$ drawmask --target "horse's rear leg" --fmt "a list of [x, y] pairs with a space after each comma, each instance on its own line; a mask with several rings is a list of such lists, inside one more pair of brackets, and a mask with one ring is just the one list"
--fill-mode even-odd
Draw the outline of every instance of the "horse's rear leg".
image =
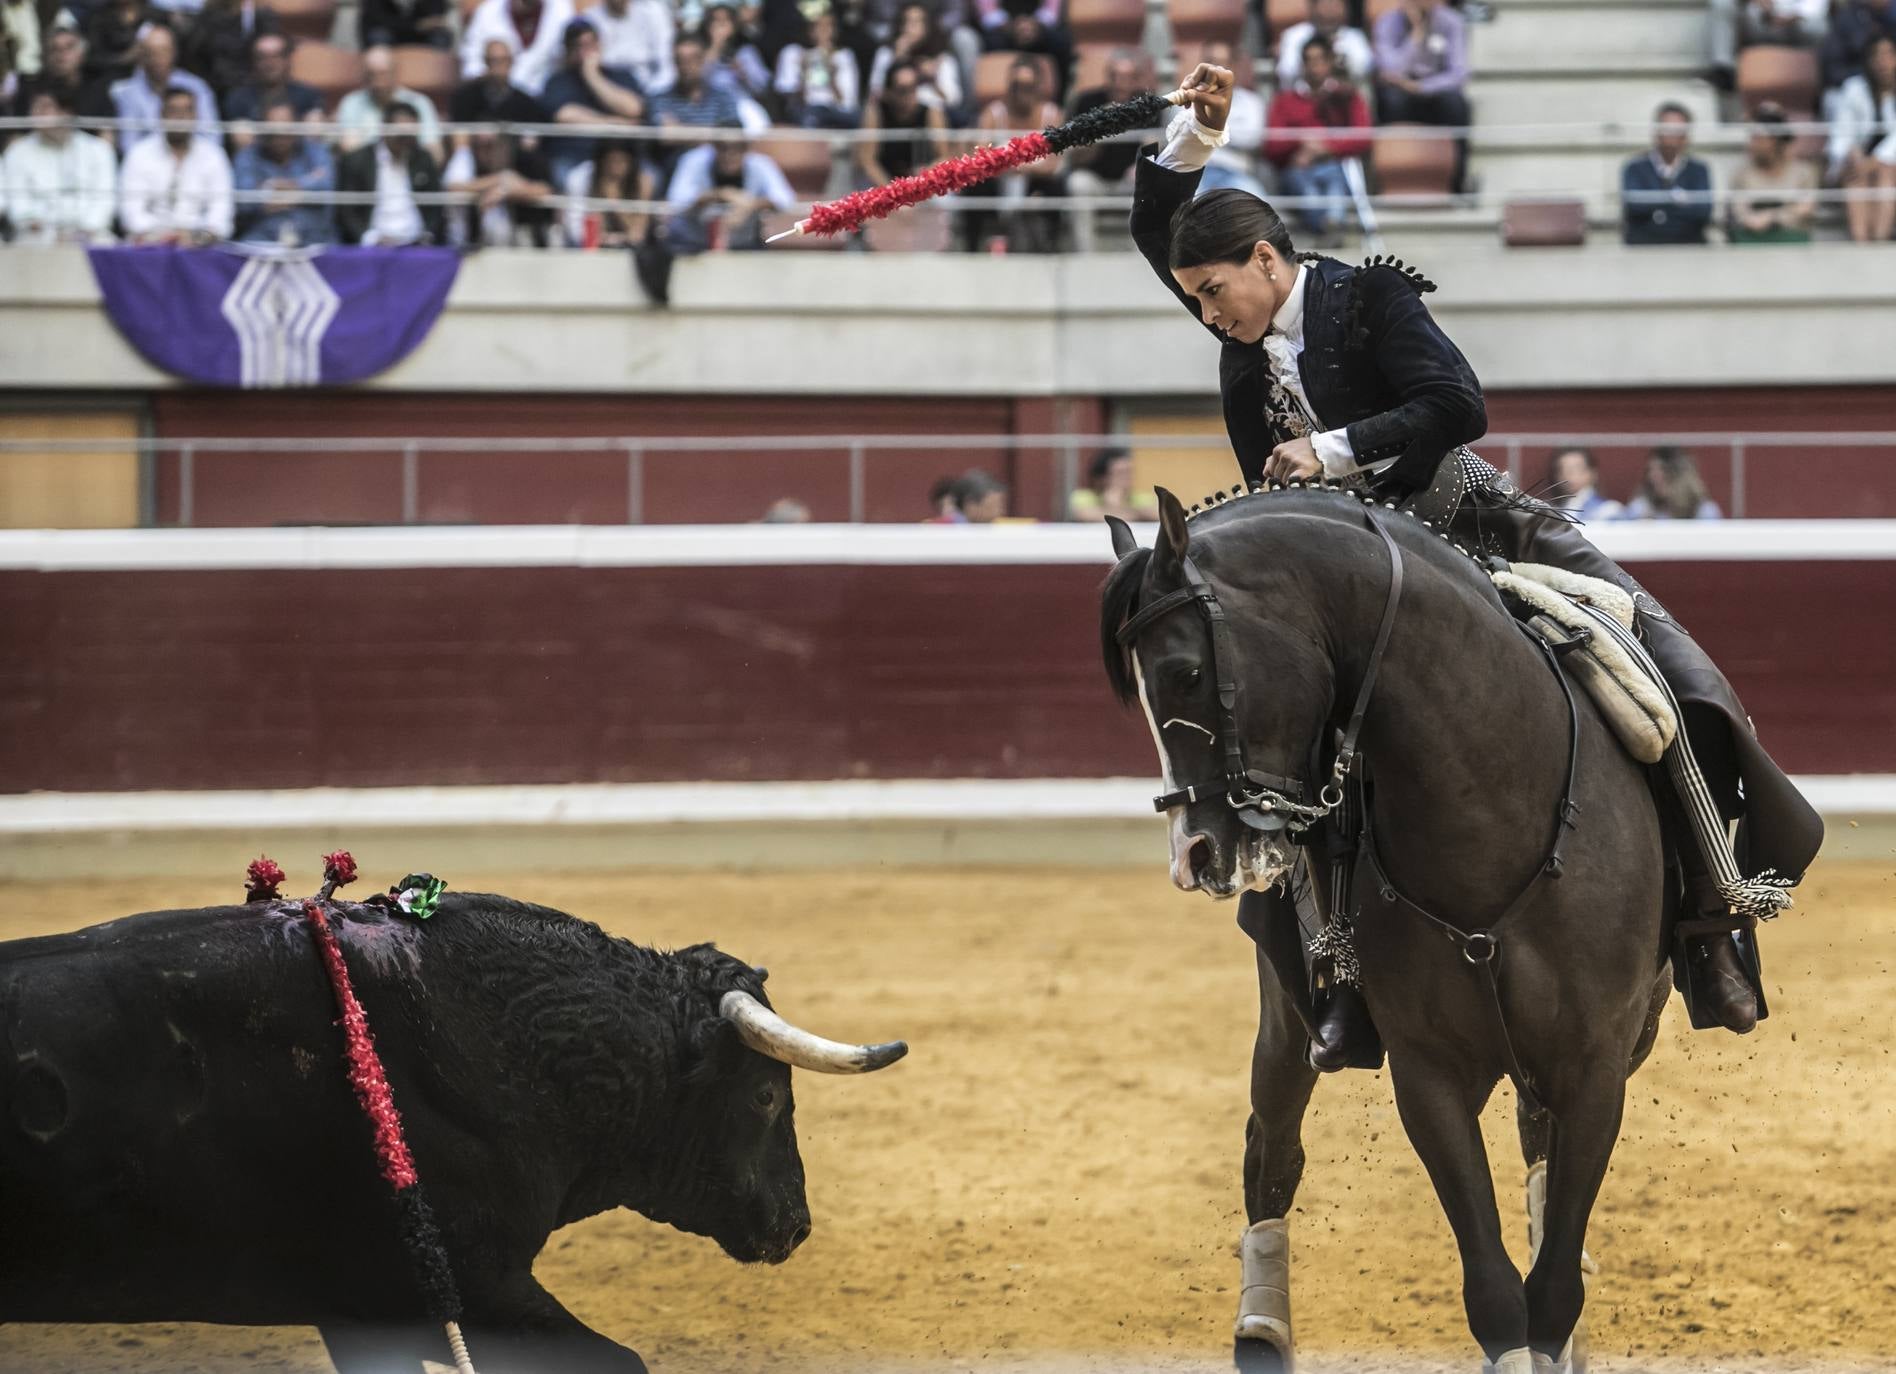
[[1525, 1285], [1529, 1316], [1529, 1339], [1535, 1351], [1559, 1362], [1570, 1358], [1569, 1340], [1575, 1333], [1585, 1302], [1585, 1230], [1618, 1134], [1624, 1106], [1624, 1076], [1615, 1069], [1590, 1071], [1577, 1091], [1560, 1101], [1547, 1175], [1544, 1220], [1536, 1256]]
[[1252, 1060], [1251, 1113], [1246, 1126], [1244, 1189], [1248, 1227], [1240, 1243], [1242, 1278], [1234, 1357], [1240, 1371], [1289, 1370], [1294, 1348], [1290, 1308], [1288, 1215], [1305, 1165], [1301, 1133], [1303, 1119], [1317, 1076], [1304, 1059], [1309, 1037], [1262, 948], [1257, 955], [1260, 1002], [1259, 1027]]
[[1392, 1049], [1391, 1069], [1399, 1112], [1410, 1141], [1427, 1170], [1456, 1237], [1463, 1270], [1463, 1300], [1470, 1329], [1490, 1363], [1512, 1374], [1532, 1366], [1528, 1348], [1528, 1306], [1522, 1281], [1505, 1248], [1478, 1116], [1487, 1086], [1461, 1081], [1430, 1063], [1396, 1058]]

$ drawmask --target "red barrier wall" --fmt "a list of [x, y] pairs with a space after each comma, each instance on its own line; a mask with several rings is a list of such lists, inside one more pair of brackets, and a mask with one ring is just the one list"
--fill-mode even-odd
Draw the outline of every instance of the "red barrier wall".
[[[1147, 775], [1155, 768], [1144, 724], [1111, 702], [1096, 658], [1097, 566], [505, 568], [0, 573], [0, 791], [530, 782]], [[1697, 634], [1736, 682], [1772, 751], [1793, 772], [1896, 772], [1896, 644], [1886, 632], [1896, 595], [1896, 561], [1651, 563], [1634, 569]]]

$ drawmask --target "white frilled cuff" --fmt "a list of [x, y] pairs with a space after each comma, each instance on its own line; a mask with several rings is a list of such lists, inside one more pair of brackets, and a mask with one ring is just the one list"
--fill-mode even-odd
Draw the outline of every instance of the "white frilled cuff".
[[1313, 450], [1322, 463], [1326, 476], [1338, 479], [1346, 477], [1358, 471], [1360, 467], [1356, 460], [1346, 429], [1338, 429], [1311, 435]]
[[1200, 123], [1193, 112], [1188, 108], [1179, 111], [1168, 128], [1166, 142], [1155, 158], [1159, 166], [1174, 170], [1193, 171], [1205, 166], [1212, 151], [1225, 145], [1229, 140], [1228, 130], [1213, 130]]

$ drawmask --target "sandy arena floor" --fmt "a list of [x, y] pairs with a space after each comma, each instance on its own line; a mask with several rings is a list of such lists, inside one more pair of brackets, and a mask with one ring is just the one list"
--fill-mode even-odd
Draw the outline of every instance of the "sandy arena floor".
[[[656, 1371], [1227, 1368], [1240, 1214], [1239, 1169], [1254, 991], [1252, 957], [1227, 908], [1173, 894], [1154, 872], [859, 872], [764, 881], [698, 873], [570, 878], [449, 874], [457, 888], [496, 890], [561, 907], [641, 941], [675, 945], [706, 937], [772, 970], [772, 995], [789, 1015], [833, 1036], [911, 1039], [910, 1060], [870, 1080], [798, 1076], [798, 1114], [816, 1233], [779, 1269], [741, 1269], [708, 1243], [617, 1213], [557, 1234], [538, 1267], [543, 1281], [585, 1321], [641, 1350]], [[1765, 945], [1777, 1015], [1750, 1039], [1686, 1031], [1675, 1004], [1657, 1054], [1632, 1087], [1623, 1141], [1594, 1219], [1591, 1247], [1602, 1268], [1590, 1311], [1597, 1368], [1896, 1368], [1896, 1155], [1888, 1013], [1896, 864], [1822, 868]], [[1386, 1077], [1352, 1073], [1321, 1084], [1308, 1128], [1310, 1164], [1292, 1229], [1299, 1333], [1307, 1370], [1474, 1369], [1450, 1233], [1397, 1123]], [[302, 1330], [0, 1327], [0, 1370], [327, 1370], [319, 1342]], [[236, 899], [243, 855], [218, 880], [162, 886], [110, 883], [0, 888], [0, 937], [65, 929], [141, 909]], [[1503, 1088], [1487, 1117], [1505, 1214], [1522, 1215], [1510, 1096]], [[426, 855], [358, 851], [372, 883], [425, 863]]]

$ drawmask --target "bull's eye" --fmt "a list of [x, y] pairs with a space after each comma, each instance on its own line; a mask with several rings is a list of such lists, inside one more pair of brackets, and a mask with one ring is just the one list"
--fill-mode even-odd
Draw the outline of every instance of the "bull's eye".
[[777, 1097], [774, 1087], [766, 1087], [755, 1093], [754, 1102], [760, 1111], [769, 1112], [776, 1106]]

